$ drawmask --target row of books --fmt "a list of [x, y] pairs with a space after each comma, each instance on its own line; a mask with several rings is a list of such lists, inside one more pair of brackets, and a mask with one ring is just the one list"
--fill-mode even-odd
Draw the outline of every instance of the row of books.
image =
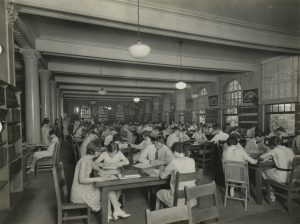
[[22, 160], [20, 157], [19, 159], [13, 162], [9, 165], [9, 173], [10, 179], [13, 179], [22, 169]]
[[6, 159], [7, 152], [7, 148], [3, 147], [0, 147], [0, 167], [4, 166], [7, 162]]
[[8, 88], [6, 90], [6, 97], [7, 105], [13, 106], [17, 106], [19, 105], [17, 99], [17, 98], [14, 91]]
[[0, 108], [0, 120], [1, 122], [5, 122], [6, 120], [7, 115], [8, 111], [9, 110], [5, 109]]
[[15, 145], [12, 145], [8, 147], [9, 162], [10, 162], [15, 159], [16, 155]]
[[5, 104], [5, 89], [2, 87], [0, 87], [0, 104]]
[[8, 111], [7, 122], [20, 122], [20, 117], [21, 111], [18, 109], [13, 108], [9, 108]]
[[11, 141], [17, 139], [21, 137], [20, 128], [20, 126], [18, 125], [14, 125], [16, 126], [8, 126], [8, 141]]

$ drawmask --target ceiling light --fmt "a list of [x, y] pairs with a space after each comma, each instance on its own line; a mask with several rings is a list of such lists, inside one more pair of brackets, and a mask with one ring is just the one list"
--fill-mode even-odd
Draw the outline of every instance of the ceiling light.
[[[133, 98], [134, 102], [139, 102], [140, 100], [141, 99], [136, 96], [134, 99]], [[137, 79], [136, 81], [136, 94], [137, 96]]]
[[4, 48], [1, 44], [0, 47], [0, 55], [4, 52]]
[[184, 89], [186, 87], [186, 83], [182, 82], [181, 79], [181, 53], [182, 45], [183, 41], [179, 41], [180, 47], [180, 81], [177, 83], [175, 85], [177, 89]]
[[155, 100], [153, 104], [155, 106], [159, 105], [159, 102]]
[[150, 53], [151, 49], [148, 45], [142, 43], [141, 39], [140, 38], [140, 33], [139, 12], [139, 0], [138, 1], [138, 23], [137, 21], [138, 29], [138, 39], [137, 43], [130, 46], [129, 49], [128, 48], [130, 54], [133, 58], [140, 59], [146, 58]]
[[89, 103], [93, 104], [96, 104], [96, 101], [92, 101]]
[[108, 92], [102, 88], [97, 92], [101, 95], [104, 95]]
[[111, 107], [106, 108], [109, 110], [111, 110]]
[[133, 99], [135, 102], [139, 102], [140, 100], [140, 98], [135, 98]]
[[199, 95], [196, 93], [194, 93], [190, 96], [195, 99], [196, 97], [197, 99]]

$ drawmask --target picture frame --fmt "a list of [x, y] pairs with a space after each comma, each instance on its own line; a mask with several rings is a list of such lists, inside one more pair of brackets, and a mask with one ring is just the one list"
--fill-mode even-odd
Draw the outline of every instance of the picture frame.
[[209, 107], [214, 107], [218, 106], [218, 95], [213, 95], [215, 96], [209, 96]]
[[243, 103], [253, 103], [253, 100], [252, 99], [256, 98], [257, 100], [258, 96], [258, 89], [252, 89], [250, 90], [244, 90], [243, 93]]
[[192, 109], [193, 107], [193, 100], [186, 100], [186, 109]]

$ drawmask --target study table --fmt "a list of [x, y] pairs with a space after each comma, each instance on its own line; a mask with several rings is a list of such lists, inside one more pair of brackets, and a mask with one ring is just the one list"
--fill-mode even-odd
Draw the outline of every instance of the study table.
[[[274, 168], [275, 167], [275, 163], [273, 161], [267, 162], [260, 162], [260, 161], [256, 164], [248, 164], [248, 169], [250, 170], [254, 170], [255, 174], [255, 185], [253, 185], [250, 181], [250, 190], [255, 193], [255, 199], [257, 204], [261, 205], [262, 203], [262, 171], [268, 169]], [[260, 155], [261, 154], [250, 154], [250, 158], [251, 157], [254, 159], [258, 159]]]
[[[102, 218], [100, 214], [101, 223], [103, 224], [107, 224], [108, 222], [108, 195], [109, 191], [115, 190], [119, 190], [132, 188], [136, 188], [150, 186], [168, 184], [170, 180], [168, 179], [161, 179], [158, 177], [148, 177], [144, 172], [143, 174], [142, 169], [138, 168], [132, 166], [131, 169], [136, 169], [137, 171], [141, 176], [140, 178], [118, 180], [120, 179], [114, 180], [101, 182], [97, 182], [95, 183], [95, 187], [101, 188], [101, 203], [100, 201], [102, 208]], [[94, 171], [94, 176], [96, 177], [100, 177], [97, 172], [98, 171]]]

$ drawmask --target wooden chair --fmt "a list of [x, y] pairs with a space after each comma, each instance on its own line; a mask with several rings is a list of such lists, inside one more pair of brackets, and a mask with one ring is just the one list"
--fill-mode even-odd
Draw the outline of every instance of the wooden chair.
[[203, 154], [194, 157], [195, 163], [200, 166], [203, 170], [203, 172], [205, 171], [205, 167], [208, 166], [213, 166], [213, 156], [214, 146], [214, 142], [206, 142], [203, 149]]
[[292, 200], [295, 199], [300, 199], [300, 194], [295, 193], [295, 192], [300, 190], [300, 183], [298, 182], [293, 182], [294, 179], [299, 179], [300, 177], [300, 170], [298, 169], [297, 171], [296, 167], [300, 165], [300, 157], [295, 157], [293, 160], [291, 172], [290, 174], [288, 183], [285, 184], [279, 183], [275, 181], [267, 179], [266, 181], [267, 189], [267, 201], [269, 205], [270, 203], [270, 198], [271, 186], [273, 186], [281, 189], [287, 192], [287, 196], [277, 192], [273, 192], [274, 194], [285, 198], [288, 200], [288, 204], [287, 208], [288, 212], [292, 212], [291, 206]]
[[[190, 173], [181, 173], [177, 172], [176, 175], [175, 190], [174, 194], [174, 198], [173, 205], [174, 207], [178, 205], [178, 199], [185, 198], [185, 196], [184, 189], [179, 189], [180, 182], [192, 181], [195, 180], [196, 185], [200, 185], [202, 180], [203, 171], [201, 168], [199, 171]], [[162, 207], [162, 203], [156, 196], [156, 208], [154, 209], [158, 210]], [[166, 205], [165, 207], [167, 207]]]
[[[190, 203], [192, 199], [197, 199], [197, 208], [196, 210], [192, 210], [192, 223], [198, 223], [212, 219], [215, 219], [216, 222], [220, 221], [220, 216], [218, 204], [217, 199], [217, 190], [215, 182], [213, 181], [212, 183], [198, 186], [192, 187], [191, 188], [185, 187], [185, 193], [186, 201]], [[206, 208], [204, 209], [200, 209], [200, 198], [204, 196], [208, 196], [212, 195], [213, 197], [213, 207]]]
[[[245, 212], [247, 209], [247, 200], [249, 199], [250, 193], [249, 181], [248, 172], [248, 163], [246, 162], [232, 161], [224, 160], [223, 162], [225, 181], [226, 190], [225, 195], [224, 206], [226, 206], [226, 201], [228, 197], [235, 200], [241, 200], [245, 202]], [[231, 187], [245, 188], [245, 199], [241, 198], [233, 197], [228, 196], [228, 189], [229, 185]]]
[[163, 209], [164, 210], [152, 211], [151, 213], [149, 209], [146, 210], [146, 218], [147, 224], [164, 224], [171, 223], [188, 220], [188, 223], [190, 224], [194, 223], [192, 221], [191, 207], [189, 202], [187, 202], [185, 206], [181, 206]]
[[[60, 162], [57, 166], [52, 168], [52, 171], [54, 179], [54, 183], [56, 195], [58, 214], [58, 224], [59, 224], [63, 223], [61, 222], [66, 220], [83, 219], [87, 219], [89, 224], [91, 223], [92, 216], [91, 209], [88, 205], [84, 203], [80, 204], [75, 204], [70, 201], [70, 198], [68, 194], [67, 188], [64, 171], [62, 162]], [[72, 210], [75, 209], [87, 209], [87, 215], [73, 216], [68, 217], [68, 210]], [[62, 195], [61, 193], [62, 190]]]
[[53, 155], [48, 157], [44, 157], [43, 159], [37, 160], [36, 165], [35, 173], [36, 181], [38, 178], [38, 173], [44, 171], [48, 171], [50, 170], [58, 164], [58, 156], [60, 145], [61, 140], [59, 140], [57, 144], [56, 142], [55, 148], [53, 152]]

